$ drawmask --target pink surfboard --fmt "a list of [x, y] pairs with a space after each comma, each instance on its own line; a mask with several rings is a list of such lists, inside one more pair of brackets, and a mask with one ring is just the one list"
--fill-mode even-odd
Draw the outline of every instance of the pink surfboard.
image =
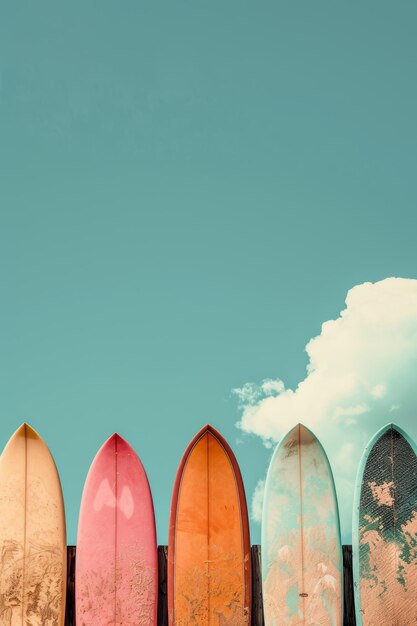
[[157, 549], [153, 503], [147, 476], [140, 460], [129, 444], [120, 435], [115, 434], [106, 441], [97, 454], [91, 466], [85, 484], [80, 511], [77, 542], [76, 571], [76, 608], [77, 626], [156, 626], [157, 612]]

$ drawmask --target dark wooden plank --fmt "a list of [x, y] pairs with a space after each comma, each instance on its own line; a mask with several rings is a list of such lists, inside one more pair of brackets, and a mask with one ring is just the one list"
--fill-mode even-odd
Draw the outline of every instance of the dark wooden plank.
[[354, 601], [353, 569], [352, 568], [352, 545], [343, 545], [343, 565], [344, 587], [344, 613], [343, 626], [356, 626], [355, 608]]
[[168, 546], [158, 546], [158, 626], [168, 626], [168, 617], [167, 594], [167, 566]]
[[75, 566], [76, 550], [75, 546], [67, 546], [67, 586], [66, 607], [65, 626], [75, 626], [76, 622], [75, 617]]
[[264, 626], [263, 604], [262, 593], [262, 584], [261, 561], [261, 549], [259, 545], [253, 545], [251, 549], [252, 567], [252, 626]]

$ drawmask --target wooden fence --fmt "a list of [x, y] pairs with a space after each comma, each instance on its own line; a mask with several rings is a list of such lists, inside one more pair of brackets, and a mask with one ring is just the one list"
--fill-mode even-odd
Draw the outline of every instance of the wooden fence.
[[[261, 553], [260, 546], [256, 545], [251, 547], [252, 565], [252, 617], [251, 626], [264, 626], [261, 578]], [[344, 545], [343, 550], [344, 598], [344, 611], [343, 626], [356, 626], [354, 603], [352, 567], [352, 549], [351, 545]], [[158, 546], [159, 581], [158, 592], [158, 626], [168, 626], [167, 595], [167, 558], [168, 550], [167, 546]], [[76, 626], [75, 613], [75, 568], [76, 550], [75, 546], [68, 546], [67, 604], [65, 626]]]

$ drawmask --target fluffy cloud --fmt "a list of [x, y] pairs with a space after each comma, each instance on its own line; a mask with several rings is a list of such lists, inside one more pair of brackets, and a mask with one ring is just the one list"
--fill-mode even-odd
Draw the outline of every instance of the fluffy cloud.
[[[274, 444], [293, 426], [301, 422], [314, 431], [326, 448], [334, 471], [340, 506], [345, 542], [350, 536], [353, 486], [360, 457], [364, 447], [374, 432], [388, 422], [396, 422], [412, 435], [416, 436], [417, 393], [417, 279], [389, 278], [375, 283], [364, 283], [349, 290], [346, 299], [346, 307], [337, 319], [324, 322], [320, 334], [309, 341], [306, 350], [309, 360], [305, 377], [295, 389], [287, 389], [283, 381], [268, 379], [259, 384], [247, 383], [233, 392], [238, 396], [243, 415], [238, 425], [243, 431], [260, 436], [268, 447]], [[254, 496], [253, 518], [259, 518], [260, 484]]]

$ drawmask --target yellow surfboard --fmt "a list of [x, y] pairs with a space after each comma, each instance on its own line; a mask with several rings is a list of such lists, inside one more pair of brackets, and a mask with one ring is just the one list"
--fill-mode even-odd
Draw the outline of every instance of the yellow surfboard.
[[59, 477], [53, 458], [43, 439], [28, 424], [23, 424], [10, 439], [0, 458], [0, 626], [64, 626], [65, 616], [66, 570], [66, 539], [64, 505]]

